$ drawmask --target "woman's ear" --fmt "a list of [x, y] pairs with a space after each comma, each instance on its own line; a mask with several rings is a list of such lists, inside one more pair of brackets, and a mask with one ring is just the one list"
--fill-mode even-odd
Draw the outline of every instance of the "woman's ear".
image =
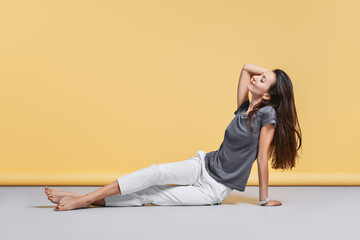
[[267, 101], [271, 99], [270, 95], [267, 93], [266, 92], [263, 96], [263, 99], [267, 100]]

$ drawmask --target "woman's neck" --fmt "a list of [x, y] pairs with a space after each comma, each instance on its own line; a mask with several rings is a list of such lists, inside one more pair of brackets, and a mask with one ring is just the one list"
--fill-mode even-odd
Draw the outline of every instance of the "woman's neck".
[[252, 110], [256, 104], [260, 103], [262, 100], [262, 98], [258, 99], [252, 99], [251, 101], [249, 100], [250, 103], [248, 108], [246, 112], [245, 113], [247, 116], [249, 112], [252, 111]]

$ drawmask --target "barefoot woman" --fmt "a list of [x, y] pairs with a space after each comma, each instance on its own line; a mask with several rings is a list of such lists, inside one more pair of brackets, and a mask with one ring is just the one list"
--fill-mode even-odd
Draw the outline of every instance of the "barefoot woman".
[[[45, 191], [50, 201], [57, 204], [56, 210], [69, 210], [79, 208], [85, 208], [91, 205], [106, 206], [141, 206], [149, 204], [160, 205], [213, 205], [220, 204], [230, 193], [234, 189], [244, 192], [253, 163], [257, 159], [259, 182], [259, 206], [281, 206], [281, 202], [269, 199], [268, 192], [268, 159], [272, 158], [272, 169], [292, 169], [298, 156], [297, 152], [301, 146], [301, 132], [296, 111], [292, 83], [288, 75], [280, 69], [270, 70], [251, 64], [245, 64], [242, 69], [238, 85], [237, 98], [237, 109], [234, 117], [226, 129], [223, 141], [218, 150], [209, 152], [200, 151], [196, 152], [196, 156], [183, 161], [159, 164], [154, 164], [149, 167], [141, 169], [119, 178], [113, 182], [93, 192], [86, 194], [81, 194], [45, 187]], [[249, 90], [253, 96], [250, 102], [248, 95]]]

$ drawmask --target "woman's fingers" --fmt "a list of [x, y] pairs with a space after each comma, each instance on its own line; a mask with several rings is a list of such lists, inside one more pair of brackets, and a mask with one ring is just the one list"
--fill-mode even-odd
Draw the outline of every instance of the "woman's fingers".
[[283, 204], [279, 201], [274, 200], [270, 200], [264, 205], [262, 206], [280, 206]]

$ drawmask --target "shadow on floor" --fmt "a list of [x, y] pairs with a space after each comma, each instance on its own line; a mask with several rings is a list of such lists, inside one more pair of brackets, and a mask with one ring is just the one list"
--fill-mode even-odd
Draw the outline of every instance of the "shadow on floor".
[[230, 194], [222, 203], [224, 205], [231, 205], [246, 204], [250, 204], [257, 205], [257, 201], [259, 200], [250, 197], [242, 196], [234, 194]]

